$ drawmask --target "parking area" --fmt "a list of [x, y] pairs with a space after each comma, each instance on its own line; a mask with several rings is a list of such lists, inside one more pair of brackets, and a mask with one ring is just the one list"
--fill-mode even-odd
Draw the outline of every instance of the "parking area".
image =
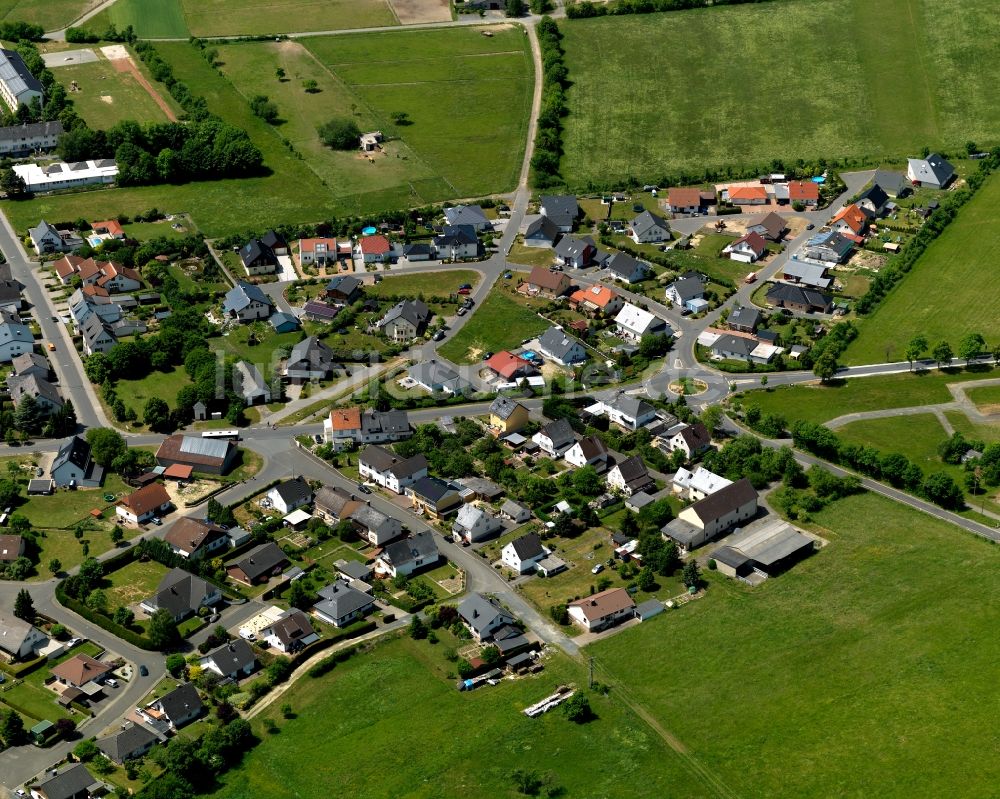
[[97, 53], [92, 49], [89, 48], [47, 53], [42, 54], [43, 60], [47, 68], [57, 68], [63, 66], [67, 66], [91, 63], [98, 61]]

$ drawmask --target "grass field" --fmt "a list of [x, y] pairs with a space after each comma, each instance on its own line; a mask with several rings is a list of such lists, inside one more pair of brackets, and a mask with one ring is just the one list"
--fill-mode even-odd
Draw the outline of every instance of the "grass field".
[[184, 368], [180, 367], [168, 372], [153, 371], [148, 375], [138, 380], [120, 379], [116, 382], [117, 393], [126, 406], [136, 411], [139, 420], [141, 423], [145, 404], [150, 398], [157, 397], [165, 400], [171, 408], [176, 407], [176, 394], [183, 387], [191, 384], [190, 378]]
[[872, 446], [884, 452], [899, 452], [904, 454], [928, 472], [939, 471], [946, 468], [937, 452], [937, 446], [949, 436], [933, 413], [865, 420], [850, 423], [837, 430], [838, 435], [847, 442]]
[[135, 561], [109, 575], [107, 581], [111, 586], [104, 588], [108, 601], [108, 608], [113, 613], [118, 606], [130, 607], [153, 595], [168, 570], [166, 566], [151, 560], [146, 562]]
[[[405, 638], [388, 642], [339, 666], [321, 680], [304, 678], [281, 698], [291, 704], [297, 718], [285, 721], [276, 704], [261, 715], [276, 722], [281, 732], [267, 735], [258, 717], [253, 726], [263, 740], [236, 769], [223, 776], [224, 787], [214, 795], [218, 799], [249, 799], [253, 797], [316, 799], [329, 796], [329, 786], [335, 784], [348, 796], [464, 797], [516, 797], [511, 775], [516, 768], [551, 775], [567, 797], [652, 797], [705, 795], [703, 787], [685, 771], [680, 758], [662, 744], [653, 732], [622, 707], [613, 692], [609, 699], [591, 694], [591, 703], [599, 718], [585, 725], [572, 724], [558, 710], [532, 721], [519, 711], [549, 694], [561, 682], [585, 683], [583, 668], [557, 655], [548, 659], [542, 675], [460, 694], [445, 674], [454, 668], [443, 658], [442, 647]], [[329, 757], [330, 752], [379, 752], [377, 762], [365, 757]], [[331, 712], [331, 708], [363, 708], [364, 712]], [[308, 770], [309, 779], [293, 781], [290, 776]]]
[[989, 56], [1000, 25], [990, 0], [972, 0], [958, 4], [935, 4], [921, 0], [820, 0], [808, 3], [733, 6], [668, 13], [561, 22], [570, 80], [562, 172], [571, 186], [604, 185], [632, 176], [648, 180], [683, 170], [693, 174], [725, 164], [765, 168], [774, 157], [786, 161], [851, 156], [898, 157], [919, 152], [921, 148], [963, 148], [969, 138], [983, 145], [995, 144], [1000, 112], [1000, 64]]
[[[975, 697], [982, 673], [1000, 657], [1000, 639], [993, 633], [1000, 622], [1000, 604], [992, 600], [1000, 588], [1000, 550], [945, 523], [869, 493], [841, 501], [816, 514], [817, 529], [830, 545], [786, 574], [753, 590], [715, 574], [705, 598], [587, 648], [598, 661], [598, 679], [619, 682], [690, 749], [691, 753], [738, 797], [910, 796], [947, 794], [960, 784], [963, 795], [987, 797], [1000, 777], [1000, 762], [980, 762], [996, 707]], [[707, 653], [731, 653], [731, 657], [711, 657]]]
[[130, 491], [116, 474], [108, 472], [105, 476], [104, 485], [99, 489], [82, 489], [74, 491], [60, 491], [50, 496], [36, 495], [29, 498], [16, 509], [18, 513], [28, 518], [34, 526], [45, 528], [70, 528], [88, 516], [92, 508], [108, 508], [112, 503], [103, 502], [103, 495]]
[[537, 315], [532, 308], [516, 299], [512, 293], [494, 288], [468, 321], [454, 337], [439, 348], [440, 354], [455, 363], [468, 364], [478, 362], [483, 351], [497, 351], [517, 346], [525, 339], [531, 338], [543, 332], [549, 327], [549, 323]]
[[415, 297], [420, 294], [431, 296], [442, 296], [456, 292], [460, 285], [467, 283], [476, 288], [482, 277], [480, 272], [468, 269], [450, 269], [440, 272], [417, 273], [394, 276], [388, 275], [380, 283], [365, 286], [364, 291], [365, 296], [378, 297], [405, 295]]
[[[72, 81], [76, 81], [81, 91], [71, 93], [75, 109], [92, 129], [107, 129], [124, 120], [134, 120], [144, 124], [149, 123], [168, 122], [167, 117], [145, 89], [138, 83], [132, 74], [117, 71], [110, 61], [102, 59], [95, 62], [62, 67], [53, 71], [60, 83], [68, 89]], [[163, 96], [169, 99], [169, 94], [164, 91]], [[154, 88], [160, 88], [154, 83]]]
[[271, 34], [305, 31], [317, 31], [389, 26], [399, 23], [386, 0], [286, 0], [279, 3], [256, 0], [172, 0], [183, 8], [183, 15], [192, 34], [198, 37]]
[[947, 340], [955, 350], [962, 336], [970, 332], [981, 332], [990, 348], [1000, 343], [1000, 317], [982, 310], [1000, 305], [1000, 281], [995, 280], [995, 265], [1000, 257], [1000, 177], [992, 176], [938, 239], [933, 242], [914, 266], [874, 313], [862, 321], [858, 338], [850, 345], [843, 358], [845, 363], [860, 364], [902, 359], [908, 342], [918, 333], [926, 336], [932, 347], [940, 340]]
[[815, 422], [825, 422], [844, 414], [949, 402], [954, 400], [946, 387], [947, 383], [970, 381], [994, 376], [992, 371], [962, 371], [947, 372], [935, 371], [850, 379], [823, 386], [818, 384], [784, 387], [749, 392], [744, 397], [744, 405], [757, 404], [764, 413], [777, 413], [790, 422], [800, 419]]
[[140, 39], [172, 38], [183, 39], [190, 35], [185, 22], [180, 0], [156, 0], [155, 4], [144, 0], [116, 0], [115, 4], [91, 18], [84, 27], [101, 34], [113, 23], [120, 31], [131, 25]]
[[0, 21], [23, 21], [40, 25], [47, 31], [63, 28], [94, 6], [98, 4], [99, 0], [0, 0]]
[[982, 411], [988, 413], [996, 412], [1000, 407], [1000, 386], [989, 386], [966, 390], [966, 396]]

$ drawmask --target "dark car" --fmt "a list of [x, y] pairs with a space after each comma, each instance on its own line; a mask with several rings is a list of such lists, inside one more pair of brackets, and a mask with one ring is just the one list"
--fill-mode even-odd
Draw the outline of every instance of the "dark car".
[[357, 483], [357, 489], [361, 492], [365, 494], [371, 494], [372, 490], [366, 485], [362, 483]]
[[459, 285], [459, 291], [464, 290], [470, 289], [472, 288], [471, 284], [466, 283]]
[[809, 223], [806, 227], [806, 230], [813, 230], [815, 226], [813, 223]]
[[149, 672], [148, 668], [144, 665], [139, 665], [139, 672], [140, 676], [145, 677], [149, 676]]
[[445, 336], [444, 330], [438, 330], [432, 337], [434, 341], [442, 341]]

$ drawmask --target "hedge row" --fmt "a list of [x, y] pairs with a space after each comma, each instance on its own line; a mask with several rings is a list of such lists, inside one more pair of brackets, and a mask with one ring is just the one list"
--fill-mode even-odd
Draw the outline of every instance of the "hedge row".
[[721, 5], [736, 5], [750, 3], [768, 2], [770, 0], [613, 0], [607, 3], [594, 3], [589, 0], [579, 3], [569, 3], [566, 7], [566, 16], [570, 19], [592, 18], [601, 16], [643, 14], [674, 11]]
[[325, 658], [310, 668], [307, 673], [310, 678], [318, 678], [323, 676], [330, 672], [337, 664], [344, 662], [349, 659], [358, 652], [359, 647], [348, 647]]
[[544, 16], [537, 27], [543, 70], [543, 92], [531, 165], [534, 172], [534, 186], [541, 188], [558, 185], [563, 182], [559, 172], [560, 161], [563, 153], [562, 138], [562, 119], [567, 113], [565, 94], [568, 72], [563, 59], [564, 53], [561, 43], [561, 34], [555, 21], [550, 16]]

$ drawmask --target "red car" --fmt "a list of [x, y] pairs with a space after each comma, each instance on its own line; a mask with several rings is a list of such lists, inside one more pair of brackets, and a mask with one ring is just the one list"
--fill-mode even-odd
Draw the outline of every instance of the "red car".
[[460, 288], [457, 293], [460, 295], [470, 295], [472, 291], [470, 288]]

